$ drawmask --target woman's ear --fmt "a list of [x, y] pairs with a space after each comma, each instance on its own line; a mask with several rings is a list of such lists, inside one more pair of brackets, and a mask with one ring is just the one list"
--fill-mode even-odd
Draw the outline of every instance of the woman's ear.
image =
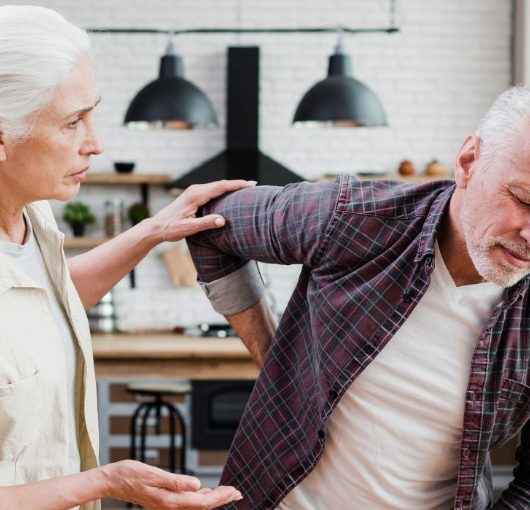
[[472, 135], [467, 137], [457, 155], [455, 167], [455, 181], [458, 187], [465, 188], [474, 171], [474, 163], [478, 160], [480, 153], [480, 139], [477, 135]]
[[7, 160], [7, 153], [6, 148], [4, 142], [4, 135], [1, 130], [0, 133], [0, 162], [3, 162]]

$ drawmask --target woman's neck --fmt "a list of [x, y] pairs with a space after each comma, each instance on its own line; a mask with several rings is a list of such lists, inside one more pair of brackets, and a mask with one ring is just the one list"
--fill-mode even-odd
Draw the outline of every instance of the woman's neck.
[[0, 204], [0, 240], [8, 241], [23, 245], [26, 234], [26, 226], [23, 215], [23, 205], [13, 205], [9, 206], [5, 204]]

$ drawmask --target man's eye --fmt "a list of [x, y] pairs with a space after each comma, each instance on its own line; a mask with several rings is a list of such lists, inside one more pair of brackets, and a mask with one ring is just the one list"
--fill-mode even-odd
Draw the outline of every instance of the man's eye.
[[67, 124], [67, 127], [71, 128], [75, 128], [79, 122], [80, 120], [81, 119], [76, 119], [76, 120], [71, 122]]

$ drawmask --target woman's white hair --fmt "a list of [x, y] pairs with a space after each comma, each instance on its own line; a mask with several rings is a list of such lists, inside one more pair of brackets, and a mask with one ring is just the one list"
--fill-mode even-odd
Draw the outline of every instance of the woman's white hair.
[[90, 53], [90, 43], [87, 33], [69, 22], [58, 13], [50, 9], [36, 6], [18, 6], [6, 5], [0, 7], [0, 131], [15, 137], [23, 137], [28, 134], [31, 128], [29, 118], [50, 103], [56, 88], [64, 81], [83, 55]]
[[530, 124], [530, 88], [521, 86], [514, 86], [501, 93], [479, 123], [476, 134], [480, 139], [480, 156], [485, 166], [489, 166], [496, 155], [504, 155], [514, 150], [513, 143], [519, 139], [520, 132], [525, 122]]

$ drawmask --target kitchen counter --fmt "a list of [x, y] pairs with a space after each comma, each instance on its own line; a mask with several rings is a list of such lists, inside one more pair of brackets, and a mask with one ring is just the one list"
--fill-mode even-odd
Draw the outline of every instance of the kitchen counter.
[[93, 334], [93, 346], [97, 378], [114, 379], [198, 379], [255, 379], [259, 371], [239, 338], [208, 338], [169, 334], [145, 333], [147, 334]]

